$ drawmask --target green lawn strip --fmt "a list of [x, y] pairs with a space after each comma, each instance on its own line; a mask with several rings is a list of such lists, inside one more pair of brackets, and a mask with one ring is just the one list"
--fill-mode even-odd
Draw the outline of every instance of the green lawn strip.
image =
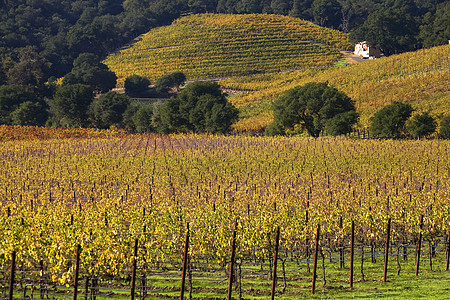
[[[286, 259], [284, 275], [281, 260], [278, 265], [276, 291], [276, 299], [447, 299], [450, 292], [450, 272], [445, 270], [445, 253], [441, 250], [432, 260], [432, 270], [430, 270], [430, 257], [426, 250], [422, 253], [419, 272], [419, 276], [415, 277], [415, 254], [410, 252], [405, 261], [401, 251], [398, 258], [401, 268], [398, 276], [397, 256], [391, 254], [389, 258], [387, 282], [383, 282], [383, 274], [384, 258], [382, 254], [383, 250], [379, 248], [376, 251], [376, 262], [372, 262], [371, 252], [365, 252], [364, 261], [364, 281], [362, 281], [360, 266], [360, 251], [355, 252], [354, 269], [354, 289], [349, 289], [350, 260], [346, 254], [344, 268], [340, 268], [335, 252], [331, 257], [325, 253], [325, 272], [326, 286], [322, 281], [322, 257], [318, 259], [316, 286], [316, 293], [311, 295], [312, 277], [312, 264], [310, 264], [311, 272], [307, 272], [305, 260]], [[269, 264], [267, 260], [262, 266], [259, 262], [247, 262], [242, 265], [237, 280], [241, 280], [242, 299], [266, 299], [270, 297], [272, 281], [270, 277]], [[210, 266], [215, 272], [209, 272], [193, 269], [192, 276], [192, 297], [196, 299], [223, 299], [227, 296], [228, 284], [228, 272], [218, 266]], [[146, 285], [147, 289], [146, 299], [159, 299], [164, 298], [173, 299], [180, 298], [181, 272], [159, 273], [148, 273]], [[130, 287], [129, 281], [123, 281], [119, 286], [119, 281], [104, 280], [99, 282], [99, 293], [96, 300], [111, 299], [129, 299]], [[64, 299], [72, 296], [73, 287], [58, 287], [57, 291], [49, 288], [49, 295], [58, 299]], [[138, 274], [136, 285], [136, 300], [141, 297], [142, 274]], [[239, 284], [233, 282], [233, 299], [239, 299]], [[85, 298], [84, 282], [81, 277], [78, 298]], [[185, 287], [185, 297], [189, 296], [190, 289], [188, 276]], [[14, 298], [23, 298], [23, 290], [16, 290]], [[39, 286], [35, 286], [34, 299], [39, 295]], [[26, 295], [31, 295], [29, 286]], [[283, 292], [285, 282], [287, 287]], [[393, 254], [397, 252], [393, 248]]]

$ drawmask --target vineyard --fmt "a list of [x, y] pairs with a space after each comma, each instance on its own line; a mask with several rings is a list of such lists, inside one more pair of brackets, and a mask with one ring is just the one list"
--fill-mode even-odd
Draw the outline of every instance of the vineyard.
[[[271, 281], [279, 298], [296, 299], [310, 296], [312, 273], [317, 274], [316, 290], [323, 296], [349, 297], [349, 266], [354, 264], [354, 290], [368, 292], [361, 287], [368, 282], [375, 289], [418, 275], [418, 283], [427, 274], [447, 274], [441, 291], [435, 291], [435, 297], [444, 299], [448, 273], [450, 209], [449, 202], [450, 142], [437, 140], [426, 141], [356, 140], [341, 138], [267, 138], [194, 135], [142, 135], [116, 136], [112, 134], [41, 140], [31, 129], [36, 138], [14, 140], [6, 139], [1, 142], [0, 195], [0, 298], [8, 298], [11, 260], [15, 254], [16, 280], [11, 291], [15, 297], [58, 298], [72, 297], [74, 277], [79, 275], [78, 297], [93, 299], [113, 295], [130, 298], [130, 294], [149, 299], [161, 297], [180, 298], [181, 274], [185, 272], [186, 297], [213, 299], [226, 297], [229, 278], [234, 299], [267, 299], [271, 294]], [[0, 136], [8, 136], [13, 128], [2, 126]], [[77, 258], [77, 244], [81, 247]]]
[[0, 125], [0, 142], [22, 140], [38, 140], [61, 139], [78, 139], [97, 138], [124, 137], [127, 133], [122, 130], [116, 130], [112, 129], [108, 130], [102, 130], [91, 128], [47, 128], [35, 126], [14, 126]]
[[450, 45], [396, 55], [362, 63], [333, 68], [301, 70], [284, 73], [255, 75], [221, 80], [220, 84], [228, 89], [247, 91], [233, 97], [231, 101], [241, 112], [239, 123], [235, 124], [236, 131], [261, 130], [272, 122], [271, 102], [288, 89], [311, 82], [328, 82], [351, 97], [356, 103], [357, 110], [360, 114], [360, 124], [363, 128], [368, 126], [370, 117], [382, 107], [395, 101], [410, 103], [417, 112], [429, 111], [434, 116], [439, 117], [448, 112], [450, 97], [448, 83], [450, 79]]
[[175, 21], [172, 25], [153, 29], [130, 47], [108, 57], [105, 62], [111, 70], [115, 72], [118, 77], [118, 85], [123, 85], [125, 78], [134, 74], [145, 76], [154, 81], [163, 75], [176, 71], [182, 71], [189, 79], [208, 78], [216, 78], [275, 72], [321, 66], [330, 66], [342, 56], [337, 49], [348, 49], [352, 47], [348, 40], [347, 35], [335, 30], [319, 27], [309, 22], [298, 19], [276, 15], [237, 15], [203, 14], [184, 17]]

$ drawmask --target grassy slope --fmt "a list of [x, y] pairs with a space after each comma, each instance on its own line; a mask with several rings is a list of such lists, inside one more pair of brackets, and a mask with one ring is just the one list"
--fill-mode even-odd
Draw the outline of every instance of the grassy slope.
[[241, 110], [241, 120], [234, 126], [238, 130], [257, 130], [265, 128], [273, 119], [270, 108], [274, 99], [288, 89], [311, 81], [320, 82], [328, 81], [332, 85], [346, 93], [356, 101], [357, 110], [361, 114], [360, 121], [362, 127], [368, 126], [370, 116], [380, 108], [395, 101], [410, 103], [417, 112], [426, 111], [439, 118], [445, 113], [449, 113], [450, 101], [449, 83], [450, 79], [450, 46], [446, 45], [435, 48], [402, 54], [361, 63], [326, 69], [314, 69], [267, 75], [257, 75], [231, 79], [220, 81], [222, 85], [232, 89], [253, 90], [249, 93], [235, 95], [231, 101]]
[[153, 81], [162, 75], [175, 71], [183, 71], [189, 79], [202, 78], [214, 78], [274, 72], [321, 66], [330, 66], [340, 58], [341, 54], [337, 49], [347, 49], [351, 47], [346, 35], [338, 31], [320, 27], [309, 22], [294, 18], [276, 15], [239, 15], [203, 14], [184, 17], [175, 21], [171, 26], [155, 28], [149, 32], [130, 48], [108, 57], [105, 62], [119, 77], [118, 84], [122, 85], [126, 77], [135, 74], [146, 76]]

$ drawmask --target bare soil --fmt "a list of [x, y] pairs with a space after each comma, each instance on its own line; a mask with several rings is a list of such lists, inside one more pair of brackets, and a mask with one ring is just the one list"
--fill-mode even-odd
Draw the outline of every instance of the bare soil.
[[366, 59], [364, 59], [350, 51], [341, 51], [341, 52], [344, 56], [346, 59], [348, 63], [358, 63], [366, 61]]

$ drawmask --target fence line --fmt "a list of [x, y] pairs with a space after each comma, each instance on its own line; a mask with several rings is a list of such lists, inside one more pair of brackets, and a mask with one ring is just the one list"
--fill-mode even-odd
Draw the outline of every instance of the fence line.
[[[62, 299], [70, 297], [74, 300], [83, 298], [93, 300], [102, 295], [113, 294], [128, 296], [133, 300], [137, 296], [141, 299], [148, 297], [164, 297], [164, 293], [180, 291], [180, 299], [185, 299], [184, 292], [187, 283], [190, 297], [192, 297], [194, 283], [210, 284], [216, 286], [219, 294], [227, 294], [230, 300], [234, 289], [242, 298], [242, 286], [253, 278], [264, 278], [272, 281], [271, 291], [266, 291], [274, 300], [279, 282], [282, 278], [284, 292], [287, 286], [287, 281], [295, 282], [295, 275], [311, 276], [312, 284], [311, 293], [315, 292], [317, 273], [317, 267], [321, 267], [324, 283], [326, 266], [333, 265], [345, 270], [345, 262], [350, 263], [349, 278], [349, 287], [354, 288], [354, 269], [356, 262], [360, 261], [361, 280], [364, 281], [365, 271], [377, 272], [374, 266], [364, 267], [364, 263], [371, 262], [376, 263], [378, 258], [384, 257], [383, 281], [387, 281], [388, 275], [392, 270], [395, 261], [398, 275], [401, 271], [400, 257], [406, 260], [414, 253], [415, 263], [415, 275], [419, 276], [420, 255], [429, 257], [430, 270], [433, 270], [433, 258], [440, 256], [446, 257], [444, 269], [448, 270], [449, 251], [450, 247], [448, 236], [443, 234], [426, 248], [421, 248], [422, 242], [421, 233], [417, 243], [394, 243], [390, 241], [390, 222], [387, 223], [386, 243], [371, 244], [354, 242], [354, 223], [352, 227], [350, 245], [343, 240], [340, 246], [321, 245], [319, 226], [315, 237], [314, 250], [313, 274], [309, 272], [310, 257], [303, 251], [290, 251], [275, 243], [275, 252], [263, 260], [240, 253], [235, 241], [236, 231], [234, 232], [228, 259], [220, 264], [215, 261], [216, 257], [205, 255], [189, 255], [189, 230], [186, 234], [186, 240], [182, 262], [161, 261], [151, 264], [145, 261], [145, 257], [139, 257], [138, 239], [135, 240], [134, 247], [130, 247], [131, 265], [127, 266], [116, 275], [106, 274], [92, 274], [83, 267], [80, 255], [83, 251], [79, 245], [73, 258], [67, 260], [68, 265], [75, 266], [71, 285], [64, 286], [56, 284], [51, 272], [45, 268], [42, 260], [38, 268], [28, 267], [17, 261], [16, 251], [12, 253], [9, 267], [5, 265], [0, 266], [1, 299]], [[282, 264], [281, 275], [276, 268]], [[391, 266], [389, 269], [389, 258], [392, 258]], [[279, 240], [279, 229], [275, 240]], [[413, 273], [411, 268], [403, 270]]]

